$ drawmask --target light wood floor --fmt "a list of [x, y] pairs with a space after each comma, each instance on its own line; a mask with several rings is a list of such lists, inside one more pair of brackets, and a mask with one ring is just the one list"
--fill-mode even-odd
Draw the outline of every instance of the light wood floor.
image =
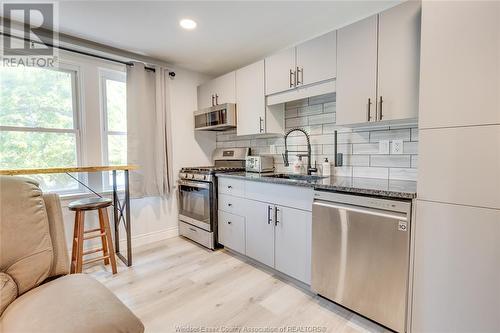
[[178, 236], [169, 240], [148, 245], [134, 250], [134, 267], [119, 266], [117, 275], [112, 276], [110, 268], [99, 265], [90, 267], [85, 270], [109, 288], [143, 321], [147, 332], [183, 332], [178, 328], [191, 328], [193, 333], [204, 329], [217, 329], [221, 332], [247, 332], [251, 329], [271, 328], [266, 331], [253, 332], [279, 332], [279, 328], [285, 327], [285, 332], [292, 332], [300, 327], [310, 329], [302, 332], [383, 332], [383, 328], [336, 305], [306, 291], [270, 271], [257, 266], [224, 250], [212, 252]]

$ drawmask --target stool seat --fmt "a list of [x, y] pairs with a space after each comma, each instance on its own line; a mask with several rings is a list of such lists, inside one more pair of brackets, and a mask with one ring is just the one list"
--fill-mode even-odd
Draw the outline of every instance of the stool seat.
[[113, 204], [111, 199], [103, 198], [84, 198], [86, 199], [82, 199], [69, 203], [68, 206], [69, 210], [74, 211], [80, 210], [84, 211], [91, 210], [95, 210], [107, 207]]

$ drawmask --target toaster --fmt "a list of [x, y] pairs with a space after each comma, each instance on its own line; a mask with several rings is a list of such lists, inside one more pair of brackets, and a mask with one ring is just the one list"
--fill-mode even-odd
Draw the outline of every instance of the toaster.
[[261, 173], [266, 172], [270, 172], [274, 171], [274, 160], [272, 156], [262, 156], [258, 155], [260, 156], [247, 156], [246, 158], [246, 162], [245, 166], [246, 172], [256, 172]]

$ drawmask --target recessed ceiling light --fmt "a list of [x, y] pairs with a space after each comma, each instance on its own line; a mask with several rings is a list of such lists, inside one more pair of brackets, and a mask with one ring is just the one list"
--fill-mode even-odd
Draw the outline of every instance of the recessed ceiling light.
[[187, 30], [192, 30], [196, 28], [197, 24], [194, 20], [190, 19], [183, 19], [179, 21], [181, 27]]

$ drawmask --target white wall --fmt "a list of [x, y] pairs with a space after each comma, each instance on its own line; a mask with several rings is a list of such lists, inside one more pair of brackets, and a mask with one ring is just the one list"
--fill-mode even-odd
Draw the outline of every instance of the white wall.
[[[184, 166], [205, 165], [211, 163], [211, 155], [215, 145], [215, 133], [194, 133], [193, 112], [197, 107], [197, 86], [209, 78], [205, 75], [182, 69], [172, 68], [176, 73], [176, 78], [170, 81], [171, 113], [174, 181], [176, 183], [179, 169]], [[63, 53], [59, 54], [65, 64], [77, 70], [81, 88], [80, 92], [82, 97], [81, 113], [82, 141], [82, 165], [102, 165], [101, 135], [102, 119], [100, 104], [99, 69], [125, 70], [124, 66], [92, 58]], [[132, 242], [133, 246], [178, 235], [177, 206], [177, 194], [175, 188], [173, 192], [168, 198], [163, 199], [158, 197], [135, 199], [131, 201], [131, 214]], [[68, 246], [71, 247], [74, 213], [67, 209], [67, 204], [76, 198], [72, 197], [62, 199]], [[87, 214], [86, 228], [91, 228], [96, 222], [95, 211]], [[89, 174], [89, 183], [92, 184], [101, 175], [97, 174]], [[95, 243], [87, 242], [86, 247], [93, 247]], [[126, 234], [122, 233], [121, 240], [125, 239]], [[112, 215], [110, 210], [110, 219]]]

